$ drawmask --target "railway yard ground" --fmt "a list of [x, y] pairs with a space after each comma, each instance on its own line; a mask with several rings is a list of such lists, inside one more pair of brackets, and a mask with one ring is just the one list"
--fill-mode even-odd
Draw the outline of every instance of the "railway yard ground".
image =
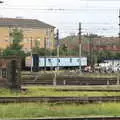
[[78, 72], [74, 71], [61, 71], [57, 72], [53, 71], [55, 72], [42, 72], [34, 73], [26, 72], [22, 72], [22, 85], [55, 85], [53, 84], [60, 85], [72, 85], [70, 86], [74, 85], [78, 86], [82, 85], [80, 86], [87, 85], [119, 85], [120, 81], [120, 77], [118, 73], [117, 74], [115, 73], [111, 74], [106, 73], [102, 74], [98, 73], [83, 73], [81, 74], [77, 71]]
[[75, 76], [88, 77], [92, 77], [99, 78], [100, 77], [101, 78], [108, 77], [106, 78], [115, 77], [119, 74], [117, 73], [99, 73], [101, 72], [93, 73], [95, 72], [91, 73], [87, 72], [82, 72], [80, 75], [79, 70], [60, 70], [58, 71], [44, 71], [36, 72], [22, 71], [21, 73], [23, 77], [23, 80], [25, 76], [25, 78], [28, 77], [32, 77], [36, 75], [42, 76], [42, 77], [47, 75], [54, 76], [55, 73], [59, 75], [57, 76], [65, 76], [63, 75], [68, 76]]
[[27, 96], [31, 97], [40, 96], [38, 97], [42, 96], [40, 97], [48, 96], [55, 97], [59, 96], [63, 97], [65, 96], [72, 97], [89, 96], [87, 97], [94, 96], [119, 96], [120, 94], [120, 86], [115, 85], [103, 86], [41, 86], [43, 85], [39, 86], [35, 86], [35, 85], [33, 86], [22, 86], [22, 89], [24, 90], [19, 91], [15, 91], [8, 89], [3, 88], [3, 90], [1, 87], [0, 92], [0, 96], [2, 97], [6, 97], [4, 96], [9, 97], [7, 96], [12, 97], [23, 97]]
[[[107, 85], [109, 84], [103, 85], [55, 85], [57, 86], [52, 85], [28, 84], [26, 85], [22, 84], [22, 89], [17, 91], [12, 90], [5, 88], [1, 88], [0, 91], [0, 118], [22, 118], [20, 119], [27, 118], [44, 118], [48, 117], [53, 118], [57, 118], [55, 117], [61, 118], [65, 117], [78, 118], [82, 117], [84, 118], [80, 120], [90, 120], [86, 118], [93, 117], [108, 117], [106, 116], [119, 117], [120, 115], [120, 85]], [[36, 82], [34, 78], [36, 76], [35, 73], [29, 74], [31, 73], [21, 73], [24, 74], [27, 79], [27, 81], [31, 81], [32, 79], [35, 83]], [[95, 74], [88, 74], [84, 77], [94, 78], [93, 77], [98, 81], [98, 78], [101, 76], [97, 74], [97, 79]], [[107, 78], [112, 78], [116, 77], [116, 74], [107, 75], [105, 74], [100, 78], [103, 78], [107, 76]], [[98, 120], [96, 119], [89, 119], [92, 120]], [[109, 120], [110, 119], [103, 119], [105, 120]], [[117, 120], [112, 118], [111, 118], [113, 120]], [[25, 79], [22, 81], [26, 81]], [[49, 74], [51, 73], [46, 73]]]
[[[120, 102], [114, 102], [116, 101], [111, 102], [107, 102], [87, 103], [83, 104], [77, 103], [63, 103], [51, 102], [51, 103], [46, 101], [42, 102], [36, 101], [38, 102], [27, 102], [15, 103], [17, 102], [11, 103], [1, 103], [0, 106], [0, 118], [30, 118], [53, 117], [88, 117], [95, 116], [93, 117], [103, 116], [112, 116], [116, 117], [120, 115]], [[114, 90], [120, 90], [120, 86], [115, 86], [111, 85], [113, 86], [56, 86], [58, 87], [50, 86], [23, 86], [21, 87], [27, 90], [23, 91], [17, 91], [17, 92], [6, 89], [5, 88], [0, 90], [0, 96], [14, 97], [17, 96], [17, 97], [28, 96], [66, 96], [77, 97], [84, 96], [82, 97], [93, 96], [120, 96], [120, 92], [114, 92]], [[113, 90], [113, 92], [96, 91], [99, 90]], [[88, 91], [87, 92], [88, 88], [90, 90], [95, 90], [94, 92]]]
[[99, 116], [115, 116], [119, 116], [120, 112], [120, 103], [107, 103], [89, 104], [65, 104], [47, 103], [42, 104], [40, 103], [14, 103], [10, 104], [0, 104], [0, 117], [3, 118], [32, 118], [49, 117], [82, 117]]

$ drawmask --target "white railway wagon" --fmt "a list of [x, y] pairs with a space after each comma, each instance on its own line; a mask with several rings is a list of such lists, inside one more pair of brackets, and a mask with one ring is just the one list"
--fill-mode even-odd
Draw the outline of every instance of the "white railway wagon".
[[39, 57], [39, 67], [45, 67], [43, 66], [50, 67], [58, 67], [56, 66], [65, 67], [70, 67], [74, 66], [72, 67], [79, 66], [81, 63], [81, 66], [87, 66], [87, 58], [86, 57], [82, 57], [81, 60], [82, 61], [79, 61], [80, 59], [76, 57], [59, 57], [61, 58], [53, 57], [46, 57], [48, 58]]
[[46, 68], [44, 67], [49, 68], [53, 67], [54, 68], [60, 66], [58, 67], [64, 68], [79, 67], [80, 65], [83, 66], [87, 66], [87, 58], [85, 57], [80, 57], [82, 58], [76, 57], [58, 57], [60, 58], [54, 57], [42, 57], [44, 56], [40, 57], [42, 56], [34, 57], [34, 56], [32, 57], [28, 56], [30, 57], [26, 57], [25, 62], [25, 66], [27, 67], [31, 67], [31, 66], [33, 67]]

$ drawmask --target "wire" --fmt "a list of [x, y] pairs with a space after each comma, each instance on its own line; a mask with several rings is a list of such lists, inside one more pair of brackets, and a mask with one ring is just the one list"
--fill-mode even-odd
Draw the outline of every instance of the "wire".
[[30, 8], [24, 7], [26, 8], [22, 7], [2, 7], [2, 5], [0, 9], [16, 9], [20, 10], [18, 9], [27, 10], [31, 10], [44, 11], [55, 12], [59, 11], [57, 12], [72, 12], [83, 11], [81, 10], [85, 11], [88, 10], [92, 10], [95, 11], [93, 10], [102, 11], [100, 10], [106, 11], [113, 10], [117, 10], [120, 8], [86, 8], [72, 9], [58, 8]]
[[[96, 24], [94, 25], [98, 24], [96, 25], [100, 24], [101, 26], [101, 24], [106, 25], [111, 25], [116, 23], [103, 22], [99, 23], [101, 22], [96, 23], [98, 22], [82, 22], [82, 24], [94, 24], [92, 25]], [[72, 23], [68, 22], [62, 22], [58, 24], [63, 24], [68, 25], [66, 24], [71, 24], [76, 25], [74, 24], [78, 25], [78, 23], [74, 23], [70, 22]]]

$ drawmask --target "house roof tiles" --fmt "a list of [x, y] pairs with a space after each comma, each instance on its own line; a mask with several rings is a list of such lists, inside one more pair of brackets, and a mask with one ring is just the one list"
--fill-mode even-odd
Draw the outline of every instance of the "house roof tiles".
[[56, 28], [54, 26], [50, 25], [36, 19], [29, 19], [15, 18], [0, 18], [0, 26], [3, 26], [7, 27], [5, 26], [13, 27], [17, 27], [32, 28]]

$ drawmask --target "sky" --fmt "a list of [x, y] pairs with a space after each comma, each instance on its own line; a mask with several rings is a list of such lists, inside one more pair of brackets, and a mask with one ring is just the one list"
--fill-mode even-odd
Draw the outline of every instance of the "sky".
[[82, 25], [82, 34], [95, 34], [107, 36], [118, 36], [119, 28], [118, 23], [119, 25], [119, 17], [118, 19], [120, 5], [120, 1], [118, 0], [2, 0], [5, 2], [2, 4], [0, 4], [0, 17], [6, 17], [13, 18], [17, 17], [22, 18], [37, 19], [41, 21], [45, 22], [54, 26], [60, 31], [60, 38], [70, 35], [74, 35], [78, 34], [79, 21]]

